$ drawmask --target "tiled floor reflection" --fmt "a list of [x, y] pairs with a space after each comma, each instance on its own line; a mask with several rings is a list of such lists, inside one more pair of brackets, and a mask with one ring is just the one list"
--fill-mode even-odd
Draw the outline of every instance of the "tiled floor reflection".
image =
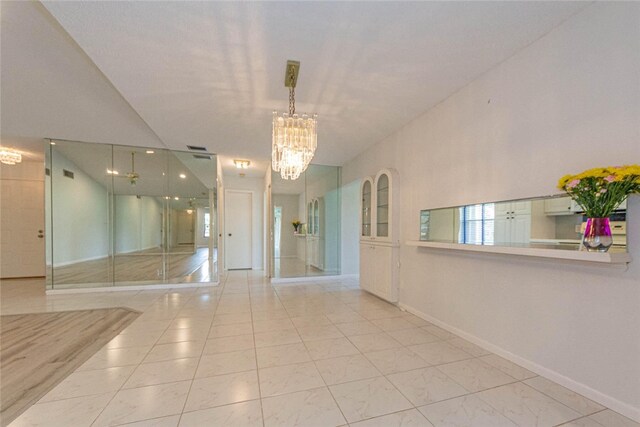
[[254, 426], [474, 426], [478, 427], [531, 426], [639, 427], [637, 423], [425, 321], [361, 291], [353, 280], [271, 286], [257, 271], [228, 273], [220, 287], [171, 290], [44, 296], [44, 284], [34, 280], [2, 284], [2, 314], [127, 306], [144, 312], [140, 317], [68, 378], [14, 422], [12, 426]]

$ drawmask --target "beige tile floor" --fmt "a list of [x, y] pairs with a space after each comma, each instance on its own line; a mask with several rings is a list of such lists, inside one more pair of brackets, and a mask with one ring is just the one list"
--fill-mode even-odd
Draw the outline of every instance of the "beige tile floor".
[[144, 312], [135, 322], [20, 417], [10, 426], [151, 426], [164, 427], [187, 426], [437, 426], [540, 426], [625, 427], [639, 424], [431, 324], [359, 290], [355, 281], [343, 281], [270, 286], [258, 272], [232, 272], [215, 288], [44, 296], [38, 283], [2, 286], [2, 313], [64, 310], [125, 305]]

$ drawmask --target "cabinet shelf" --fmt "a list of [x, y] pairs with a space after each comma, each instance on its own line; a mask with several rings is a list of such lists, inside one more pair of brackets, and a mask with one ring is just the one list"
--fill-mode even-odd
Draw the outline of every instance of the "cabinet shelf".
[[629, 253], [621, 251], [612, 251], [604, 253], [582, 251], [575, 249], [552, 249], [528, 246], [499, 246], [463, 244], [443, 242], [423, 241], [407, 241], [405, 245], [419, 247], [460, 251], [487, 253], [545, 258], [599, 263], [604, 264], [626, 264], [632, 261]]

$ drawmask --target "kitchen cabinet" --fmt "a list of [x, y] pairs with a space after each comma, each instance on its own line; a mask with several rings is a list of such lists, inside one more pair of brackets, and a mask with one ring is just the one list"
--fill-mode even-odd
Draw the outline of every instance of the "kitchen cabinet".
[[571, 215], [582, 211], [582, 208], [573, 200], [569, 197], [559, 197], [555, 198], [547, 199], [544, 202], [544, 209], [546, 215]]
[[[583, 212], [584, 210], [579, 204], [569, 197], [556, 197], [544, 200], [544, 206], [545, 214], [550, 216], [561, 215], [570, 215]], [[617, 211], [622, 210], [626, 210], [627, 206], [627, 202], [625, 199], [616, 209]]]
[[494, 241], [496, 244], [505, 243], [529, 243], [531, 232], [531, 201], [514, 201], [516, 202], [496, 203], [495, 208], [494, 233]]
[[398, 178], [396, 172], [391, 169], [383, 169], [377, 173], [375, 177], [368, 177], [364, 179], [361, 187], [360, 226], [360, 284], [363, 289], [391, 302], [397, 302], [398, 294], [398, 279], [399, 221], [397, 189]]

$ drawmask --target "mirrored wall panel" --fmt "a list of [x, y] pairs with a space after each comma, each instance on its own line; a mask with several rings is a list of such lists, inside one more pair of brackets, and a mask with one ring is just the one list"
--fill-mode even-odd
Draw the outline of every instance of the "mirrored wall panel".
[[[582, 208], [569, 197], [563, 196], [537, 198], [480, 204], [420, 211], [420, 240], [427, 241], [466, 244], [549, 248], [571, 250], [582, 249], [581, 241], [584, 231], [587, 218], [583, 215]], [[614, 249], [626, 250], [626, 200], [618, 208], [610, 218]]]
[[86, 287], [125, 286], [148, 284], [210, 283], [217, 281], [217, 243], [216, 160], [215, 155], [126, 146], [52, 140], [46, 155], [47, 284], [50, 289], [62, 289]]
[[340, 201], [341, 171], [340, 167], [317, 165], [310, 165], [300, 178], [294, 181], [281, 179], [279, 174], [272, 172], [272, 186], [271, 190], [272, 210], [272, 258], [270, 262], [271, 277], [278, 278], [331, 275], [340, 275]]

